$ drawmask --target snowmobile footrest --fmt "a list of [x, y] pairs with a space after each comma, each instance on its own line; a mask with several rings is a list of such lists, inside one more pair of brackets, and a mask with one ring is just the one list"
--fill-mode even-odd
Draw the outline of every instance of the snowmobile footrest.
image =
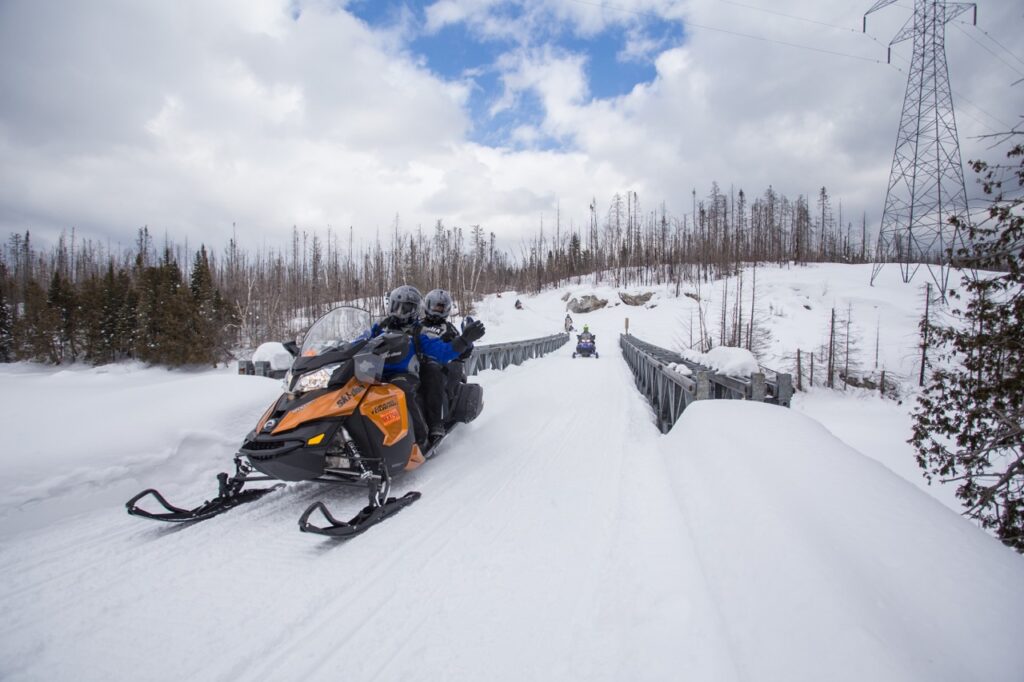
[[[185, 509], [172, 505], [155, 489], [146, 489], [132, 498], [126, 503], [128, 514], [165, 522], [182, 523], [204, 520], [220, 514], [242, 504], [256, 500], [281, 486], [276, 485], [269, 488], [246, 490], [227, 495], [222, 494], [192, 509]], [[150, 495], [166, 510], [162, 512], [153, 512], [140, 508], [137, 503], [142, 499]]]
[[[299, 527], [302, 532], [314, 533], [342, 539], [353, 537], [358, 535], [391, 516], [420, 498], [421, 492], [411, 491], [400, 498], [390, 497], [382, 504], [378, 505], [372, 504], [367, 506], [349, 521], [341, 521], [333, 516], [322, 501], [315, 502], [306, 509], [299, 520]], [[310, 516], [318, 509], [329, 525], [317, 526], [309, 522]]]

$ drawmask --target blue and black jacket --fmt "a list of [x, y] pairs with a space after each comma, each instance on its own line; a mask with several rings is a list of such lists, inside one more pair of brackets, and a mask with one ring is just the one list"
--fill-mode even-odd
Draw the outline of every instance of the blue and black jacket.
[[419, 322], [399, 327], [376, 323], [365, 333], [358, 338], [373, 338], [385, 332], [400, 332], [408, 334], [413, 342], [405, 356], [398, 361], [384, 365], [384, 375], [391, 375], [402, 373], [418, 373], [418, 356], [429, 358], [443, 365], [459, 357], [466, 348], [465, 344], [459, 337], [450, 341], [445, 341], [438, 337], [424, 332]]

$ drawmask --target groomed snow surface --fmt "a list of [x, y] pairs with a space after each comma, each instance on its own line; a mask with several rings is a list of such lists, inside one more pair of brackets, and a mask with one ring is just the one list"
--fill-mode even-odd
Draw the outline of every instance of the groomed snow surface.
[[[215, 494], [215, 473], [227, 469], [240, 440], [280, 390], [279, 380], [238, 376], [233, 369], [189, 373], [127, 365], [103, 368], [0, 365], [0, 411], [5, 438], [0, 498], [0, 680], [823, 680], [1020, 681], [1024, 671], [1019, 653], [1024, 596], [1024, 560], [956, 513], [950, 491], [923, 485], [908, 447], [908, 407], [864, 393], [816, 390], [796, 396], [793, 409], [734, 401], [697, 402], [667, 435], [661, 435], [616, 346], [626, 316], [637, 337], [677, 350], [695, 300], [659, 287], [631, 287], [657, 293], [647, 307], [614, 306], [615, 287], [582, 283], [532, 297], [512, 293], [482, 301], [475, 312], [489, 325], [485, 343], [543, 336], [562, 330], [566, 294], [595, 293], [610, 300], [609, 308], [573, 318], [596, 333], [600, 359], [571, 358], [573, 342], [542, 359], [476, 377], [486, 394], [482, 416], [450, 436], [441, 455], [397, 481], [395, 493], [419, 489], [423, 498], [382, 525], [347, 543], [299, 533], [296, 518], [311, 501], [324, 498], [339, 515], [351, 515], [365, 502], [361, 493], [298, 483], [204, 523], [181, 528], [127, 516], [123, 502], [145, 487], [158, 487], [173, 503], [192, 507]], [[892, 274], [868, 289], [866, 268], [758, 269], [758, 295], [772, 303], [773, 344], [765, 364], [781, 367], [788, 350], [820, 343], [830, 307], [852, 303], [872, 341], [878, 319], [890, 367], [909, 375], [919, 294]]]

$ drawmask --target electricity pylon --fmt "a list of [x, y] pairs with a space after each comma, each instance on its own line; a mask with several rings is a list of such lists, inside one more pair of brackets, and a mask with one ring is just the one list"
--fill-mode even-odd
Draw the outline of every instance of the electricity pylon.
[[[889, 44], [890, 58], [892, 46], [909, 38], [913, 38], [913, 52], [871, 280], [872, 284], [886, 262], [899, 261], [904, 282], [910, 281], [922, 263], [926, 264], [944, 298], [949, 274], [947, 251], [964, 245], [959, 229], [947, 222], [952, 215], [968, 220], [966, 193], [945, 50], [945, 24], [972, 8], [976, 25], [976, 4], [956, 3], [943, 0], [915, 0], [913, 15]], [[898, 0], [878, 0], [864, 16], [864, 31], [868, 15]], [[932, 264], [940, 271], [937, 276]]]

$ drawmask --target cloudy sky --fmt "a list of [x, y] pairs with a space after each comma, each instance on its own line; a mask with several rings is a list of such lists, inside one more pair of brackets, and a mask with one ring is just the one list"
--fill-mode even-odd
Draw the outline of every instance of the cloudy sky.
[[[888, 6], [869, 17], [867, 35], [861, 32], [862, 16], [873, 0], [452, 0], [1, 0], [0, 13], [0, 236], [27, 230], [44, 239], [74, 227], [80, 236], [127, 244], [141, 225], [176, 240], [224, 245], [234, 229], [245, 247], [285, 241], [293, 224], [306, 231], [349, 230], [368, 237], [399, 222], [404, 228], [481, 225], [514, 251], [522, 236], [554, 223], [559, 211], [564, 226], [585, 223], [592, 197], [603, 213], [615, 192], [636, 191], [646, 210], [664, 204], [677, 217], [690, 212], [692, 190], [704, 197], [713, 182], [758, 196], [770, 185], [791, 198], [827, 187], [848, 218], [879, 222], [906, 84], [911, 42], [895, 45], [891, 65], [886, 65], [886, 47], [910, 15], [910, 0]], [[981, 0], [976, 27], [966, 12], [947, 27], [947, 51], [964, 159], [1001, 157], [979, 136], [1010, 129], [1024, 112], [1024, 7], [1009, 0]]]

